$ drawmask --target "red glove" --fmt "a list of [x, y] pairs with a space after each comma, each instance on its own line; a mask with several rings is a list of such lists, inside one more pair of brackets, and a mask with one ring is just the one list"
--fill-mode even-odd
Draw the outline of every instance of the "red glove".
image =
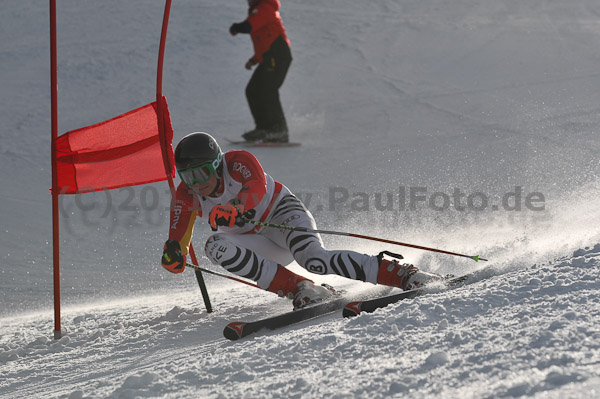
[[209, 215], [209, 222], [213, 231], [217, 230], [219, 226], [233, 227], [235, 225], [237, 217], [241, 216], [243, 212], [244, 208], [242, 204], [236, 204], [228, 203], [224, 205], [216, 205], [211, 211]]
[[182, 256], [181, 248], [179, 242], [175, 240], [167, 240], [164, 246], [163, 254], [161, 260], [161, 264], [164, 268], [173, 273], [180, 273], [184, 271], [186, 262], [186, 256]]

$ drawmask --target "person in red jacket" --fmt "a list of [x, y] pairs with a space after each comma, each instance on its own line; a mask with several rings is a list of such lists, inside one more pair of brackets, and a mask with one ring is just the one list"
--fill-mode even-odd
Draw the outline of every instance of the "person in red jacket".
[[258, 64], [246, 88], [246, 95], [250, 110], [255, 123], [255, 128], [243, 134], [243, 138], [248, 141], [283, 142], [289, 142], [287, 122], [280, 102], [279, 89], [283, 83], [292, 60], [289, 41], [279, 13], [280, 5], [280, 0], [248, 0], [249, 8], [247, 19], [242, 22], [231, 24], [230, 33], [235, 36], [239, 33], [250, 34], [254, 49], [254, 54], [245, 64], [246, 69], [250, 70]]
[[207, 220], [213, 230], [221, 232], [209, 236], [205, 246], [205, 254], [214, 263], [239, 276], [254, 280], [259, 287], [284, 297], [293, 298], [295, 308], [326, 298], [333, 292], [327, 287], [315, 285], [312, 280], [294, 273], [285, 267], [294, 261], [310, 272], [322, 275], [335, 274], [356, 280], [408, 289], [420, 286], [433, 279], [441, 279], [439, 275], [423, 272], [412, 265], [384, 259], [383, 254], [394, 255], [386, 251], [374, 256], [346, 250], [328, 250], [324, 248], [320, 235], [315, 233], [264, 227], [242, 222], [242, 217], [269, 223], [316, 229], [315, 219], [303, 204], [289, 189], [266, 173], [257, 159], [250, 152], [234, 150], [223, 153], [214, 138], [207, 133], [197, 132], [185, 136], [176, 147], [175, 158], [178, 173], [182, 181], [178, 186], [170, 217], [169, 237], [165, 244], [161, 262], [162, 266], [174, 274], [184, 272], [195, 221], [197, 217]]

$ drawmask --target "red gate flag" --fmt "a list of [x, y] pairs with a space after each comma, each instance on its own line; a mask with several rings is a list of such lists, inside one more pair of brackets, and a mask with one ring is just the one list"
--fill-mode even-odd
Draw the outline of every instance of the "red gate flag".
[[172, 143], [173, 131], [167, 105], [166, 99], [162, 97], [163, 103], [164, 127], [165, 141], [161, 140], [158, 124], [158, 110], [156, 102], [141, 107], [107, 121], [65, 133], [56, 139], [56, 152], [57, 186], [58, 194], [73, 194], [112, 189], [167, 180], [161, 142], [167, 146], [165, 153], [169, 156], [170, 177], [175, 177], [174, 159]]

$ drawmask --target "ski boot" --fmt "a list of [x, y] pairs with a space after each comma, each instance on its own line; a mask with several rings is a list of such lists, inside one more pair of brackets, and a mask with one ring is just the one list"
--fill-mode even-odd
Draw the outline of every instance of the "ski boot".
[[335, 290], [331, 286], [324, 284], [320, 286], [316, 285], [311, 280], [303, 280], [297, 286], [297, 291], [294, 297], [293, 303], [294, 305], [294, 310], [306, 307], [306, 306], [323, 301], [335, 294]]
[[313, 281], [292, 272], [279, 264], [276, 274], [267, 290], [275, 293], [279, 296], [288, 298], [293, 300], [295, 310], [311, 303], [322, 301], [332, 295], [335, 291], [324, 286], [316, 286]]
[[245, 132], [242, 136], [246, 141], [251, 142], [255, 142], [263, 140], [267, 135], [267, 130], [263, 129], [256, 128], [247, 132]]
[[265, 136], [263, 140], [263, 142], [268, 143], [289, 143], [289, 138], [288, 131], [289, 130], [286, 129], [279, 131], [268, 131]]
[[429, 283], [444, 280], [444, 277], [438, 274], [421, 271], [413, 265], [407, 263], [401, 264], [396, 260], [391, 260], [383, 259], [383, 255], [387, 254], [398, 259], [404, 259], [401, 255], [394, 254], [387, 251], [383, 251], [378, 255], [379, 267], [377, 278], [377, 283], [384, 285], [401, 288], [403, 290], [410, 290], [422, 287]]

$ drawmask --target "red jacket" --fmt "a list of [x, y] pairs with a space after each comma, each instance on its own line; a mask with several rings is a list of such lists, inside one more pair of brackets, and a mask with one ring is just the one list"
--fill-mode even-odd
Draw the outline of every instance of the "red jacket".
[[254, 48], [255, 53], [252, 58], [258, 63], [261, 63], [263, 60], [262, 56], [270, 47], [274, 40], [281, 35], [289, 45], [290, 43], [283, 25], [281, 17], [278, 11], [281, 5], [279, 0], [261, 0], [249, 9], [249, 15], [247, 19], [251, 26], [251, 31], [250, 33]]

